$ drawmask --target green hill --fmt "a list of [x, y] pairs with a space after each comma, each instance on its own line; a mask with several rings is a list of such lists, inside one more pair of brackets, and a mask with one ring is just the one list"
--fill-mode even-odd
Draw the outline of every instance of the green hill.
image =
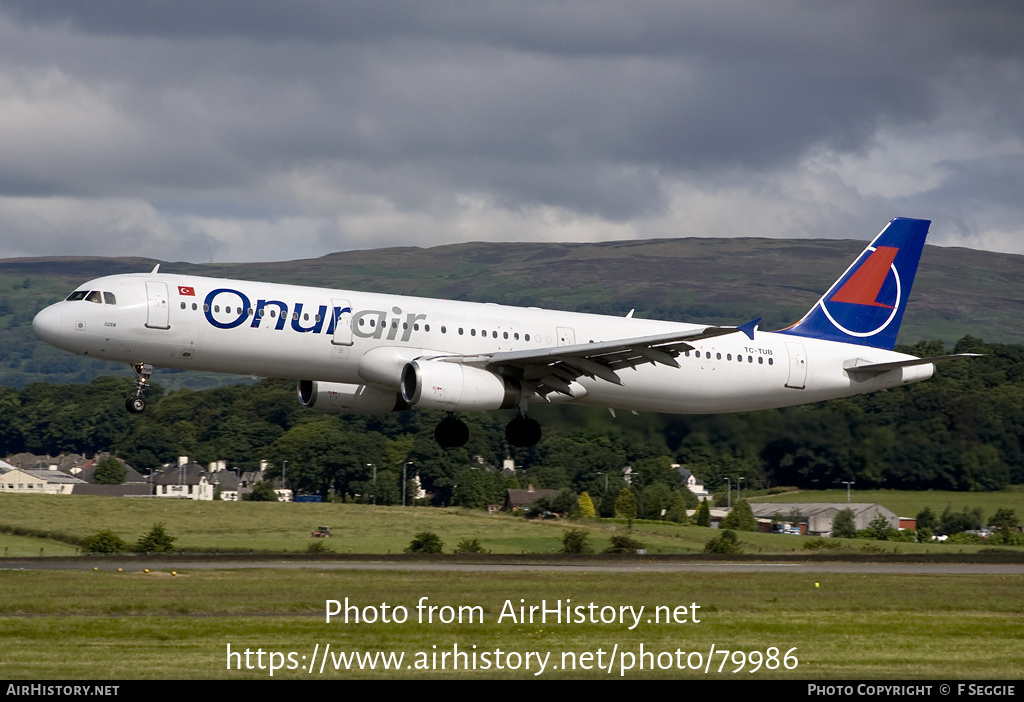
[[[761, 316], [763, 329], [782, 328], [799, 318], [843, 271], [865, 243], [860, 241], [684, 238], [585, 244], [543, 243], [469, 243], [425, 248], [408, 247], [333, 253], [316, 259], [266, 263], [208, 264], [162, 263], [162, 271], [533, 306], [617, 315], [636, 309], [635, 316], [683, 321], [736, 324]], [[1021, 256], [952, 248], [926, 247], [899, 343], [909, 345], [923, 339], [940, 340], [949, 345], [966, 334], [1001, 343], [1024, 343], [1024, 330], [1016, 323], [1024, 309], [1024, 260]], [[16, 388], [35, 381], [85, 382], [99, 375], [131, 374], [120, 366], [77, 357], [48, 347], [34, 336], [30, 321], [37, 310], [67, 295], [76, 285], [95, 276], [151, 270], [156, 260], [138, 258], [55, 257], [0, 260], [0, 384]], [[164, 386], [201, 388], [240, 380], [234, 377], [206, 374], [160, 372]]]

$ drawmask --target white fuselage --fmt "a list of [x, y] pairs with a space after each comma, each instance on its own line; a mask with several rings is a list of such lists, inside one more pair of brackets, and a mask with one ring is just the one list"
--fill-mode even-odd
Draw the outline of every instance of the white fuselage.
[[[111, 301], [67, 300], [52, 305], [38, 314], [33, 326], [43, 339], [59, 348], [95, 358], [173, 368], [366, 385], [386, 390], [397, 390], [402, 365], [413, 359], [450, 354], [468, 355], [528, 350], [631, 338], [707, 326], [498, 305], [169, 274], [151, 273], [108, 276], [85, 283], [77, 289], [112, 294]], [[929, 378], [934, 370], [931, 364], [898, 368], [868, 377], [845, 370], [857, 363], [882, 363], [912, 358], [899, 353], [871, 347], [757, 331], [753, 340], [739, 332], [691, 343], [694, 349], [678, 357], [679, 368], [647, 362], [619, 372], [622, 386], [597, 378], [580, 377], [573, 396], [559, 395], [548, 399], [595, 406], [685, 414], [731, 412], [786, 406], [863, 393]]]

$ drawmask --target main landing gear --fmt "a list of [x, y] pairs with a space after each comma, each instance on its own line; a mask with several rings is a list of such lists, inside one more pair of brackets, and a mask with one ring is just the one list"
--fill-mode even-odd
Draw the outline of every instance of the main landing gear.
[[[516, 447], [528, 447], [536, 445], [541, 437], [542, 431], [538, 422], [520, 413], [507, 424], [505, 432], [506, 438], [509, 444]], [[450, 413], [435, 427], [434, 436], [439, 446], [446, 449], [463, 447], [469, 440], [469, 429], [465, 422], [457, 418], [454, 413]]]
[[507, 424], [505, 431], [506, 439], [510, 445], [518, 447], [530, 447], [535, 445], [539, 442], [542, 432], [539, 423], [535, 420], [528, 418], [525, 414], [520, 413]]
[[134, 396], [127, 398], [125, 404], [126, 410], [130, 413], [140, 413], [145, 410], [146, 404], [143, 394], [153, 370], [152, 365], [141, 363], [135, 363], [130, 365], [136, 374], [136, 391]]
[[467, 425], [461, 420], [456, 417], [453, 413], [449, 412], [445, 418], [435, 426], [434, 437], [438, 445], [445, 449], [462, 447], [468, 442], [469, 436], [469, 430]]

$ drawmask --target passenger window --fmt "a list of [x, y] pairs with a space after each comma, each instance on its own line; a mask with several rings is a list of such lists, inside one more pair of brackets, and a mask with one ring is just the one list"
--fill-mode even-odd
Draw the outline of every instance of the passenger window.
[[116, 299], [114, 294], [109, 292], [104, 292], [103, 294], [105, 303], [111, 305], [116, 305]]
[[186, 304], [185, 302], [181, 302], [180, 305], [181, 309], [186, 309]]

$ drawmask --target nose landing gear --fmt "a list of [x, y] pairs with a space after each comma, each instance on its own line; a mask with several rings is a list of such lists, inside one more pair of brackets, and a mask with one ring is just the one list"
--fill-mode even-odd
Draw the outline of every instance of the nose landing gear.
[[149, 379], [153, 371], [153, 367], [149, 364], [141, 363], [134, 363], [130, 365], [136, 374], [136, 392], [134, 396], [127, 398], [125, 404], [126, 410], [130, 413], [140, 413], [145, 410], [146, 404], [143, 394], [147, 385]]

